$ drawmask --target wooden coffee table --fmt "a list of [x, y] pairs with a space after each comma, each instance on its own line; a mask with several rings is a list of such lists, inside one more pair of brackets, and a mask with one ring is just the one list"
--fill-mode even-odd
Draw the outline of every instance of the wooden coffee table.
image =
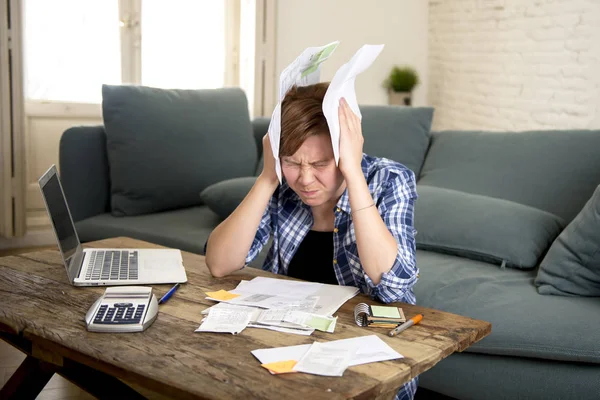
[[[393, 398], [399, 387], [453, 353], [462, 351], [492, 332], [490, 323], [432, 309], [399, 303], [408, 318], [420, 313], [425, 315], [421, 323], [392, 338], [387, 336], [388, 329], [363, 328], [356, 325], [353, 318], [353, 307], [360, 302], [375, 303], [366, 296], [360, 295], [348, 301], [337, 311], [338, 320], [335, 333], [331, 334], [316, 331], [308, 337], [260, 329], [248, 328], [238, 335], [194, 332], [202, 320], [201, 311], [215, 303], [205, 299], [205, 292], [222, 289], [231, 290], [243, 279], [249, 280], [257, 276], [276, 276], [270, 273], [248, 267], [226, 278], [212, 278], [206, 266], [203, 256], [182, 252], [188, 280], [166, 304], [160, 306], [159, 317], [149, 329], [142, 333], [112, 334], [87, 332], [83, 318], [88, 308], [104, 292], [104, 288], [77, 288], [69, 285], [58, 249], [13, 256], [0, 258], [0, 337], [29, 355], [0, 392], [0, 399], [13, 395], [20, 398], [37, 395], [54, 373], [58, 373], [99, 398], [121, 396], [132, 398], [157, 394], [165, 397], [187, 399], [262, 398], [267, 399], [296, 398], [300, 399]], [[349, 367], [342, 377], [325, 377], [299, 373], [274, 376], [262, 367], [249, 351], [257, 349], [335, 340], [375, 334], [406, 358], [396, 360]], [[161, 248], [157, 245], [128, 238], [116, 238], [89, 243], [85, 247], [132, 248]], [[154, 285], [157, 297], [167, 292], [171, 285]]]

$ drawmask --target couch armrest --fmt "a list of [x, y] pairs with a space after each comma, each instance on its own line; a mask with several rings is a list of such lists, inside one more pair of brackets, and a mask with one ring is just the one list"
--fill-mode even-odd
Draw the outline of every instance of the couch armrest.
[[110, 211], [110, 183], [106, 144], [106, 136], [103, 126], [81, 126], [71, 128], [65, 131], [61, 137], [59, 149], [59, 167], [62, 184], [74, 222]]

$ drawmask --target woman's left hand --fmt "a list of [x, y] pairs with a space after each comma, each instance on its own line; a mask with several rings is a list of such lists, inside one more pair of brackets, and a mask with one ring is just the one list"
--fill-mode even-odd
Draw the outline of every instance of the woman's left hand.
[[361, 121], [359, 117], [353, 112], [344, 98], [341, 98], [338, 111], [340, 126], [339, 167], [344, 177], [347, 179], [354, 174], [363, 176], [361, 164], [362, 160], [364, 139], [362, 134]]

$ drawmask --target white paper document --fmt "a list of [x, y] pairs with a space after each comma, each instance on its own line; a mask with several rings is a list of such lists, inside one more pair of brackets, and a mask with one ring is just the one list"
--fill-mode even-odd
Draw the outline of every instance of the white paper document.
[[280, 182], [282, 181], [281, 167], [279, 157], [279, 153], [281, 122], [281, 103], [287, 93], [294, 85], [301, 86], [306, 86], [318, 83], [320, 82], [320, 69], [321, 63], [327, 59], [332, 54], [339, 44], [339, 40], [320, 47], [310, 47], [306, 49], [290, 64], [284, 69], [280, 75], [279, 88], [279, 97], [278, 102], [273, 112], [268, 130], [269, 138], [275, 160], [276, 172]]
[[263, 324], [249, 323], [248, 327], [256, 328], [265, 329], [286, 333], [306, 336], [310, 336], [314, 331], [314, 329], [298, 329], [279, 326], [261, 325]]
[[[357, 76], [368, 68], [378, 56], [385, 45], [364, 45], [354, 55], [351, 60], [338, 69], [331, 82], [324, 99], [322, 108], [330, 130], [335, 162], [339, 166], [339, 141], [340, 129], [338, 111], [340, 97], [344, 97], [352, 110], [357, 116], [361, 117], [355, 93], [355, 80]], [[269, 138], [275, 162], [276, 172], [280, 182], [282, 182], [281, 164], [279, 158], [279, 154], [281, 131], [281, 103], [287, 93], [294, 85], [305, 86], [320, 83], [320, 66], [337, 48], [339, 40], [320, 47], [310, 47], [306, 49], [289, 65], [283, 71], [280, 76], [279, 89], [279, 98], [272, 114], [268, 130]]]
[[256, 277], [251, 280], [239, 285], [233, 292], [237, 292], [238, 290], [242, 293], [267, 293], [273, 295], [303, 299], [314, 295], [320, 288], [322, 284], [311, 282], [297, 281], [282, 279], [262, 277]]
[[342, 376], [349, 364], [357, 349], [356, 345], [341, 346], [333, 346], [329, 343], [314, 342], [293, 368], [296, 371], [313, 374], [327, 376]]
[[268, 309], [292, 308], [301, 306], [304, 301], [304, 299], [280, 296], [262, 293], [248, 293], [234, 299], [226, 301], [227, 303], [237, 305], [258, 307]]
[[214, 305], [206, 309], [201, 312], [202, 315], [207, 315], [210, 311], [215, 309], [220, 310], [232, 310], [244, 312], [251, 313], [250, 321], [252, 322], [256, 321], [257, 318], [261, 311], [261, 309], [254, 307], [243, 306], [239, 305], [231, 304], [225, 302], [221, 302]]
[[309, 305], [316, 300], [313, 306], [312, 312], [320, 315], [329, 316], [336, 312], [346, 301], [356, 296], [359, 292], [358, 288], [351, 286], [331, 285], [311, 282], [307, 282], [261, 277], [257, 277], [249, 281], [242, 281], [238, 287], [230, 292], [243, 295], [228, 302], [232, 304], [244, 305], [243, 296], [252, 294], [267, 295], [277, 296], [277, 298], [263, 299], [261, 302], [252, 304], [246, 303], [245, 305], [257, 305], [261, 303], [260, 307], [267, 308], [293, 308], [300, 310], [308, 311]]
[[244, 330], [249, 324], [252, 314], [251, 312], [229, 309], [213, 309], [208, 314], [208, 315], [202, 323], [196, 330], [196, 332], [213, 332], [237, 334]]
[[271, 309], [269, 310], [263, 310], [258, 316], [256, 320], [256, 324], [262, 325], [273, 326], [298, 330], [309, 330], [313, 332], [314, 328], [304, 325], [297, 324], [284, 321], [284, 316], [290, 312], [286, 309]]
[[[376, 335], [365, 336], [328, 342], [331, 346], [352, 347], [357, 346], [356, 352], [350, 361], [349, 366], [353, 366], [375, 362], [384, 361], [402, 358], [404, 357], [394, 350]], [[250, 352], [263, 364], [289, 360], [294, 360], [298, 361], [308, 350], [311, 344], [254, 350]]]
[[339, 165], [339, 144], [340, 130], [339, 115], [338, 111], [339, 107], [339, 102], [342, 97], [346, 100], [352, 111], [360, 118], [362, 117], [360, 111], [357, 100], [355, 90], [355, 80], [357, 76], [368, 68], [383, 50], [384, 45], [363, 45], [355, 54], [349, 62], [340, 67], [332, 79], [323, 101], [322, 109], [329, 128], [336, 165]]
[[[272, 278], [257, 277], [249, 281], [241, 281], [237, 287], [229, 292], [240, 296], [230, 300], [221, 301], [217, 304], [202, 311], [203, 315], [210, 315], [214, 312], [219, 312], [214, 315], [249, 315], [250, 319], [245, 326], [274, 330], [282, 332], [303, 335], [310, 335], [315, 329], [331, 333], [335, 330], [337, 318], [331, 316], [342, 304], [359, 293], [358, 288], [350, 286], [329, 285], [325, 284]], [[214, 328], [213, 318], [204, 320], [198, 331], [233, 332], [235, 327], [223, 326], [224, 321], [220, 321], [218, 326]], [[226, 310], [230, 314], [223, 314]]]

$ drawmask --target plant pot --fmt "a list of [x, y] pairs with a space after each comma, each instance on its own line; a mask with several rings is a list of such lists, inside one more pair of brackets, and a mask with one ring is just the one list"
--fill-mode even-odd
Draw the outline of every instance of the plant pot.
[[390, 90], [388, 92], [388, 101], [390, 105], [394, 105], [409, 106], [411, 105], [412, 96], [412, 92], [397, 92]]

